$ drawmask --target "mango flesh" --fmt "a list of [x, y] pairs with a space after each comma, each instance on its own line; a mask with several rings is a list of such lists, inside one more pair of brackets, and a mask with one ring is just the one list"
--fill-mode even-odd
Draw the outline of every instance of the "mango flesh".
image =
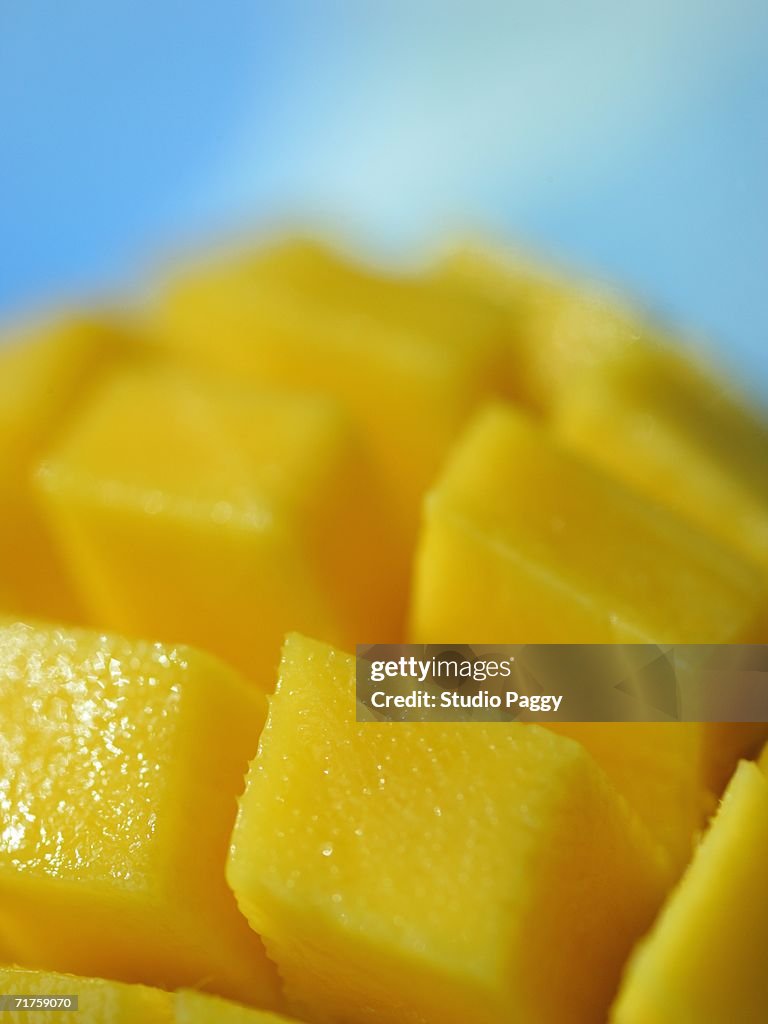
[[647, 926], [663, 893], [665, 879], [646, 836], [589, 757], [576, 744], [533, 726], [357, 724], [354, 718], [354, 659], [325, 645], [293, 635], [286, 640], [278, 685], [256, 760], [252, 763], [232, 840], [227, 877], [248, 920], [260, 932], [284, 982], [289, 1005], [301, 1018], [321, 1024], [354, 1019], [362, 1006], [367, 1021], [394, 1022], [411, 1019], [427, 1024], [592, 1021], [604, 1015], [629, 943]]
[[564, 398], [553, 419], [553, 428], [566, 443], [642, 493], [673, 510], [760, 565], [764, 571], [768, 566], [768, 427], [745, 407], [745, 403], [732, 397], [722, 382], [693, 367], [678, 355], [638, 345], [613, 360], [609, 360]]
[[497, 404], [482, 411], [468, 428], [427, 500], [415, 571], [411, 634], [414, 642], [439, 642], [447, 636], [473, 637], [473, 642], [574, 643], [683, 643], [756, 642], [766, 637], [766, 585], [756, 570], [660, 508], [651, 505], [550, 441], [550, 436], [512, 407]]
[[365, 272], [323, 246], [298, 239], [178, 275], [159, 299], [154, 329], [164, 346], [177, 357], [201, 366], [247, 376], [259, 384], [324, 392], [340, 400], [375, 455], [396, 506], [406, 544], [416, 528], [419, 501], [466, 417], [497, 380], [499, 319], [491, 308], [455, 292], [414, 278]]
[[[33, 996], [78, 996], [78, 1010], [67, 1012], [65, 1019], [77, 1024], [293, 1024], [289, 1018], [266, 1011], [255, 1010], [194, 990], [182, 990], [172, 993], [142, 985], [57, 973], [36, 971], [13, 967], [0, 967], [0, 995]], [[2, 1019], [10, 1024], [56, 1024], [64, 1010], [13, 1010], [4, 1012]]]
[[271, 690], [283, 634], [297, 624], [350, 647], [361, 634], [400, 637], [404, 613], [402, 593], [406, 576], [405, 558], [387, 531], [387, 504], [345, 417], [331, 401], [317, 397], [271, 394], [226, 384], [215, 384], [153, 367], [120, 374], [106, 381], [48, 454], [37, 478], [40, 499], [86, 608], [109, 628], [125, 633], [194, 643], [226, 659], [262, 688]]
[[81, 610], [34, 502], [31, 478], [40, 453], [61, 428], [104, 365], [120, 349], [118, 331], [114, 325], [94, 319], [74, 318], [59, 323], [45, 324], [0, 343], [0, 522], [0, 610], [74, 621], [81, 619]]
[[715, 803], [715, 796], [708, 786], [703, 766], [705, 737], [705, 728], [695, 723], [664, 722], [660, 723], [554, 722], [546, 726], [557, 734], [579, 741], [602, 768], [618, 792], [624, 796], [643, 822], [663, 853], [672, 877], [678, 877], [691, 857], [696, 839]]
[[625, 298], [606, 288], [575, 279], [570, 275], [555, 272], [522, 253], [469, 242], [447, 253], [431, 271], [437, 280], [489, 303], [503, 319], [506, 384], [508, 390], [521, 404], [542, 415], [550, 415], [594, 367], [639, 345], [653, 344], [658, 331]]
[[69, 974], [34, 971], [11, 967], [0, 967], [0, 995], [59, 996], [78, 996], [78, 1011], [48, 1010], [10, 1010], [2, 1014], [3, 1024], [59, 1024], [62, 1020], [77, 1024], [174, 1024], [173, 995], [143, 985], [127, 984], [95, 978], [74, 976]]
[[269, 1012], [250, 1009], [222, 999], [193, 990], [184, 990], [176, 993], [174, 1000], [174, 1024], [298, 1024], [293, 1019]]
[[30, 967], [148, 983], [162, 987], [197, 986], [267, 1007], [276, 1004], [276, 982], [257, 936], [249, 930], [224, 882], [225, 857], [245, 767], [255, 751], [264, 716], [263, 701], [228, 668], [200, 652], [67, 629], [46, 629], [18, 624], [0, 627], [0, 796], [0, 945], [12, 962]]
[[[280, 635], [297, 626], [347, 648], [360, 639], [401, 639], [382, 634], [388, 608], [406, 595], [403, 568], [424, 489], [434, 482], [467, 418], [486, 394], [503, 392], [530, 408], [557, 442], [637, 493], [637, 504], [664, 506], [765, 569], [763, 428], [710, 374], [657, 344], [656, 330], [625, 303], [519, 261], [474, 259], [427, 279], [358, 268], [315, 243], [293, 242], [212, 265], [172, 282], [153, 319], [167, 367], [127, 368], [115, 325], [98, 318], [44, 331], [37, 344], [0, 351], [0, 617], [6, 610], [104, 626], [214, 646], [266, 690], [271, 688]], [[581, 917], [599, 967], [593, 1020], [604, 1022], [608, 980], [624, 954], [612, 948], [614, 921], [600, 931], [590, 906], [565, 898], [559, 880], [541, 897], [557, 856], [529, 859], [516, 903], [526, 935], [551, 937], [540, 959], [578, 932], [563, 979], [542, 1010], [535, 952], [509, 956], [530, 974], [510, 996], [488, 966], [496, 946], [476, 924], [475, 893], [462, 879], [457, 895], [426, 877], [415, 900], [388, 853], [405, 820], [409, 849], [434, 849], [434, 829], [417, 830], [408, 814], [414, 781], [382, 818], [388, 837], [348, 870], [344, 889], [320, 885], [315, 902], [286, 899], [298, 883], [311, 889], [318, 856], [284, 855], [296, 878], [273, 869], [269, 905], [299, 1013], [311, 1019], [378, 1019], [506, 1021], [519, 1010], [526, 1024], [552, 1018], [570, 1024], [574, 1013], [562, 995], [581, 968]], [[232, 807], [235, 772], [206, 788], [208, 766], [229, 744], [229, 716], [208, 711], [223, 670], [200, 670], [200, 720], [213, 720], [212, 735], [196, 727], [182, 755], [165, 761], [166, 733], [157, 729], [159, 764], [169, 783], [158, 796], [160, 837], [117, 826], [121, 801], [116, 802], [112, 864], [141, 859], [147, 842], [167, 853], [146, 889], [113, 899], [84, 874], [49, 893], [29, 868], [15, 864], [7, 900], [0, 857], [0, 964], [20, 959], [19, 948], [81, 956], [88, 971], [108, 961], [133, 981], [198, 985], [200, 971], [219, 992], [221, 975], [240, 1000], [266, 1005], [273, 971], [218, 911], [231, 897], [221, 882], [227, 841], [210, 857], [188, 819], [191, 807]], [[619, 873], [641, 859], [660, 892], [681, 871], [739, 755], [753, 754], [768, 728], [765, 724], [563, 723], [551, 727], [600, 765], [612, 786], [641, 820], [640, 838], [627, 807], [609, 812], [640, 852], [609, 867], [609, 886], [600, 899], [624, 903]], [[600, 603], [604, 581], [645, 572], [644, 556], [619, 540], [628, 519], [614, 508], [596, 523], [589, 494], [571, 503], [552, 480], [551, 493], [574, 515], [574, 531], [587, 539], [584, 574], [573, 586], [587, 610]], [[722, 635], [738, 633], [745, 590], [719, 569], [704, 538], [707, 587], [692, 585], [678, 605], [692, 623], [719, 621], [714, 594], [726, 576], [733, 596]], [[162, 1020], [284, 1020], [191, 990], [173, 996], [172, 1019], [162, 992]], [[291, 829], [306, 818], [310, 832], [330, 815], [317, 772], [296, 784], [301, 800], [283, 809]], [[293, 414], [237, 414], [235, 395], [268, 384], [294, 392]], [[337, 748], [345, 785], [330, 818], [338, 825], [372, 765]], [[35, 757], [42, 704], [28, 715], [34, 739], [22, 752], [37, 794], [50, 795], [48, 759]], [[7, 835], [5, 778], [0, 756], [0, 848], [33, 826], [15, 804]], [[589, 881], [615, 850], [604, 827], [590, 838]], [[90, 798], [74, 794], [60, 811], [70, 829], [83, 818], [93, 834]], [[257, 544], [241, 523], [256, 506], [280, 524]], [[378, 865], [408, 911], [392, 924], [399, 902], [364, 890]], [[442, 901], [449, 930], [462, 935], [447, 952], [436, 910], [423, 910], [431, 895]], [[547, 577], [555, 584], [574, 567], [553, 542]], [[550, 493], [531, 469], [528, 499], [533, 519]], [[269, 859], [273, 835], [248, 835], [257, 869]], [[563, 766], [546, 785], [581, 793], [593, 766], [566, 784]], [[668, 543], [670, 573], [690, 570], [691, 551]], [[131, 679], [126, 730], [143, 721], [144, 706]], [[610, 537], [613, 522], [616, 558], [595, 558], [594, 535]], [[128, 1001], [122, 1019], [153, 1020], [149, 1005]], [[92, 410], [122, 387], [124, 399], [100, 420]], [[472, 940], [478, 945], [456, 970], [449, 954]], [[359, 909], [356, 920], [338, 922], [338, 897]], [[507, 832], [489, 827], [476, 858]], [[493, 611], [480, 579], [475, 613]], [[478, 502], [498, 494], [478, 473]], [[155, 756], [155, 729], [143, 732], [145, 757]], [[423, 937], [422, 916], [429, 927], [426, 957], [409, 937]], [[563, 848], [587, 830], [581, 824], [553, 844]], [[591, 611], [571, 634], [591, 638]], [[91, 686], [91, 673], [74, 666], [71, 681]], [[258, 991], [241, 987], [258, 962]], [[304, 750], [300, 767], [321, 757], [322, 748]], [[464, 740], [445, 745], [463, 765]], [[278, 815], [264, 786], [263, 817]], [[10, 750], [0, 709], [0, 752]], [[202, 382], [173, 364], [203, 368]], [[513, 518], [514, 542], [531, 538]], [[339, 864], [339, 843], [321, 864]], [[639, 608], [659, 598], [648, 585]], [[457, 791], [467, 800], [468, 764]], [[626, 926], [624, 950], [641, 928]], [[671, 618], [669, 635], [676, 640], [681, 619]], [[760, 950], [740, 948], [754, 966]], [[540, 744], [525, 768], [541, 763]], [[590, 559], [604, 567], [591, 579]], [[649, 582], [667, 586], [655, 569]], [[47, 991], [42, 976], [29, 986]]]
[[695, 854], [690, 867], [655, 924], [630, 961], [611, 1019], [614, 1024], [719, 1024], [726, 1021], [760, 1022], [768, 1016], [768, 980], [764, 952], [768, 938], [768, 887], [764, 878], [768, 845], [768, 780], [756, 765], [742, 761], [732, 779], [716, 818]]
[[434, 271], [437, 277], [485, 298], [505, 314], [507, 364], [511, 390], [522, 402], [546, 417], [557, 436], [613, 474], [766, 568], [768, 564], [768, 485], [765, 468], [768, 457], [768, 427], [722, 377], [705, 364], [699, 355], [665, 339], [660, 331], [622, 298], [537, 267], [528, 257], [477, 246], [465, 246], [450, 253]]
[[[499, 405], [485, 410], [468, 430], [427, 502], [415, 573], [411, 637], [416, 642], [438, 642], [446, 636], [473, 637], [475, 642], [573, 643], [644, 642], [735, 642], [761, 639], [765, 610], [764, 583], [754, 569], [663, 511], [649, 505], [554, 444], [544, 432], [513, 409]], [[711, 806], [712, 795], [764, 728], [670, 723], [561, 723], [555, 729], [580, 741], [599, 761], [666, 851], [673, 871], [679, 871], [690, 856], [693, 839]]]

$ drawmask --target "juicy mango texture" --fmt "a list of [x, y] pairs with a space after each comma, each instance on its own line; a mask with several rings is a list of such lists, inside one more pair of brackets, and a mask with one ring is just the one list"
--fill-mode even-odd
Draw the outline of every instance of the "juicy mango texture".
[[224, 882], [224, 864], [243, 774], [256, 747], [264, 716], [264, 701], [224, 665], [200, 652], [67, 629], [44, 629], [21, 624], [0, 627], [0, 916], [0, 945], [15, 964], [171, 987], [196, 986], [266, 1006], [277, 1004], [277, 983], [258, 938], [248, 928]]
[[[258, 692], [273, 689], [283, 632], [299, 629], [348, 651], [356, 641], [400, 640], [407, 604], [441, 641], [507, 641], [521, 622], [529, 639], [765, 640], [765, 426], [717, 378], [620, 297], [489, 249], [461, 253], [425, 274], [364, 267], [313, 241], [295, 240], [218, 257], [166, 277], [129, 326], [109, 315], [64, 318], [0, 352], [0, 616], [49, 618], [148, 638], [139, 642], [66, 628], [10, 625], [16, 654], [0, 663], [0, 961], [110, 976], [111, 981], [79, 979], [99, 1020], [278, 1023], [274, 1014], [241, 1005], [282, 1006], [279, 980], [223, 877], [236, 807], [265, 713]], [[699, 843], [714, 842], [706, 821], [740, 757], [756, 755], [764, 724], [561, 723], [555, 728], [356, 724], [352, 719], [348, 654], [294, 637], [261, 749], [249, 772], [228, 869], [250, 923], [264, 930], [296, 1013], [306, 1020], [350, 1024], [377, 1020], [604, 1024], [623, 961]], [[759, 947], [728, 926], [720, 979], [714, 981], [712, 920], [742, 913], [744, 892], [727, 885], [717, 915], [714, 873], [707, 871], [693, 916], [672, 929], [660, 922], [626, 973], [620, 1005], [653, 1024], [661, 990], [672, 984], [677, 1024], [710, 1024], [697, 984], [705, 973], [721, 1020], [768, 1019]], [[478, 442], [478, 410], [492, 396], [521, 405], [535, 423], [507, 405], [495, 441]], [[730, 838], [721, 863], [751, 868], [765, 841], [747, 822], [737, 830], [752, 845], [745, 861]], [[186, 644], [203, 646], [240, 668], [244, 679]], [[27, 974], [28, 988], [43, 993], [55, 976]], [[418, 540], [415, 600], [409, 583], [410, 561]], [[764, 907], [756, 897], [754, 936], [762, 935]], [[690, 873], [668, 903], [674, 918]]]
[[294, 634], [286, 640], [279, 681], [257, 757], [252, 764], [232, 840], [227, 876], [242, 910], [262, 936], [284, 982], [289, 1003], [297, 1014], [318, 1024], [355, 1019], [363, 1006], [366, 1020], [390, 1024], [411, 1019], [425, 1024], [594, 1022], [606, 1011], [624, 958], [635, 936], [646, 927], [663, 895], [665, 879], [645, 834], [581, 746], [534, 726], [513, 726], [355, 723], [354, 658]]

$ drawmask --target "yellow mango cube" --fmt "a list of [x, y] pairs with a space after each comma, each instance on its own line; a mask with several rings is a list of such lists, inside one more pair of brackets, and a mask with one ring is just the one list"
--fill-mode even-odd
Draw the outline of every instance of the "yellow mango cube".
[[12, 1009], [2, 1013], [3, 1024], [59, 1024], [63, 1020], [78, 1024], [175, 1024], [173, 994], [138, 984], [127, 984], [102, 979], [0, 966], [0, 995], [23, 995], [32, 998], [44, 996], [78, 996], [78, 1009], [74, 1011], [55, 1009]]
[[764, 467], [768, 459], [768, 426], [750, 411], [744, 396], [733, 393], [696, 353], [674, 346], [641, 314], [620, 297], [540, 268], [521, 255], [468, 246], [450, 253], [436, 271], [438, 277], [486, 298], [506, 314], [507, 369], [513, 394], [550, 419], [557, 435], [622, 480], [675, 511], [763, 566], [768, 568], [768, 484]]
[[381, 274], [354, 265], [320, 244], [295, 240], [191, 270], [170, 282], [158, 305], [155, 331], [175, 356], [199, 365], [249, 376], [257, 383], [326, 393], [340, 399], [377, 458], [408, 539], [415, 531], [420, 497], [439, 468], [447, 448], [480, 398], [497, 384], [499, 318], [492, 308], [447, 288], [414, 277]]
[[[696, 837], [714, 806], [715, 797], [708, 784], [707, 771], [709, 752], [706, 748], [708, 727], [697, 723], [666, 722], [656, 723], [624, 722], [554, 722], [546, 728], [580, 742], [605, 771], [610, 780], [639, 816], [664, 854], [672, 878], [678, 878], [690, 858]], [[734, 754], [731, 765], [735, 765], [737, 758]]]
[[552, 442], [546, 433], [513, 408], [499, 404], [483, 410], [464, 433], [438, 483], [427, 498], [415, 572], [411, 630], [413, 642], [438, 643], [449, 637], [472, 643], [696, 643], [759, 642], [766, 639], [766, 586], [752, 567], [672, 515], [642, 499]]
[[73, 318], [28, 331], [0, 342], [0, 545], [0, 611], [76, 621], [82, 617], [76, 598], [42, 523], [33, 498], [31, 476], [41, 451], [60, 428], [120, 344], [117, 327], [102, 320]]
[[727, 1021], [757, 1024], [768, 1019], [768, 974], [764, 955], [768, 939], [768, 887], [764, 876], [768, 857], [768, 780], [754, 763], [742, 762], [729, 786], [718, 813], [686, 873], [655, 924], [630, 961], [611, 1019], [614, 1024], [722, 1024]]
[[249, 1008], [206, 994], [193, 990], [184, 990], [176, 993], [174, 1001], [174, 1024], [299, 1024], [295, 1020], [281, 1015]]
[[362, 634], [398, 638], [402, 630], [406, 564], [403, 550], [389, 534], [377, 482], [344, 415], [329, 400], [307, 396], [268, 394], [230, 384], [214, 384], [153, 367], [111, 377], [48, 454], [37, 479], [40, 497], [84, 604], [103, 625], [124, 633], [195, 644], [228, 660], [258, 685], [271, 690], [284, 632], [293, 627], [312, 629], [336, 642], [354, 644]]
[[622, 296], [600, 285], [576, 280], [569, 274], [557, 273], [520, 252], [467, 243], [448, 253], [432, 271], [436, 279], [487, 302], [503, 316], [506, 387], [513, 396], [540, 414], [550, 414], [593, 367], [640, 344], [651, 343], [659, 331]]
[[227, 667], [202, 652], [71, 630], [16, 625], [0, 627], [0, 942], [13, 962], [26, 966], [170, 987], [193, 986], [265, 1006], [274, 1005], [277, 984], [260, 942], [239, 913], [224, 876], [227, 849], [246, 766], [255, 749], [264, 716], [264, 700]]
[[[661, 508], [651, 505], [553, 443], [546, 433], [511, 408], [498, 405], [482, 412], [460, 442], [441, 480], [426, 501], [424, 525], [416, 562], [411, 631], [413, 642], [438, 643], [449, 637], [472, 643], [710, 643], [751, 642], [765, 639], [765, 590], [758, 572]], [[762, 727], [668, 722], [664, 723], [561, 723], [555, 729], [582, 742], [600, 763], [666, 851], [672, 870], [679, 872], [690, 855], [692, 840], [711, 806], [712, 794], [723, 786], [739, 757], [746, 753]]]
[[648, 346], [636, 346], [600, 366], [566, 394], [553, 416], [553, 428], [564, 442], [650, 498], [670, 508], [751, 559], [765, 571], [768, 567], [768, 427], [750, 411], [742, 396], [731, 395], [721, 381], [677, 354]]
[[431, 1024], [561, 1024], [603, 1020], [629, 945], [647, 926], [663, 893], [664, 877], [647, 837], [581, 746], [533, 725], [355, 723], [354, 658], [294, 634], [286, 640], [278, 685], [258, 754], [251, 767], [232, 840], [227, 876], [245, 915], [261, 934], [284, 982], [289, 1005], [298, 1016], [319, 1024], [356, 1019], [364, 1006], [366, 1021]]

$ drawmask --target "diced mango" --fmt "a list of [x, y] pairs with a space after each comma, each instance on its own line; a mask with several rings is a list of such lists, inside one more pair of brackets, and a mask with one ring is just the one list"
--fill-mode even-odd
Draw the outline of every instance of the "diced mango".
[[707, 784], [705, 747], [707, 728], [697, 723], [664, 722], [658, 723], [622, 722], [562, 722], [547, 725], [552, 731], [579, 741], [602, 767], [615, 787], [629, 802], [665, 854], [672, 877], [678, 877], [690, 858], [696, 836], [714, 806], [715, 799]]
[[768, 484], [765, 469], [768, 453], [768, 427], [749, 410], [748, 403], [705, 366], [699, 354], [682, 350], [621, 298], [539, 268], [521, 256], [470, 246], [451, 253], [436, 271], [437, 277], [481, 295], [506, 313], [507, 369], [514, 395], [551, 419], [557, 435], [620, 478], [691, 520], [764, 567], [768, 567]]
[[441, 464], [446, 450], [477, 401], [496, 384], [498, 317], [492, 308], [447, 288], [411, 277], [379, 274], [355, 266], [321, 245], [297, 240], [179, 275], [169, 286], [158, 307], [156, 332], [176, 355], [200, 365], [233, 371], [263, 384], [323, 391], [340, 399], [377, 456], [408, 537], [415, 531], [419, 499]]
[[742, 761], [728, 789], [713, 824], [698, 849], [689, 868], [648, 937], [644, 939], [630, 961], [612, 1017], [614, 1024], [721, 1024], [728, 1021], [757, 1024], [768, 1019], [768, 975], [765, 952], [768, 941], [768, 888], [765, 877], [768, 856], [768, 781], [756, 765]]
[[88, 633], [19, 624], [0, 628], [0, 945], [20, 965], [164, 986], [194, 986], [266, 1006], [274, 1005], [276, 982], [258, 937], [250, 931], [224, 881], [225, 858], [247, 760], [255, 750], [264, 715], [264, 700], [217, 660], [198, 652]]
[[[689, 643], [744, 642], [765, 639], [765, 588], [758, 572], [666, 512], [641, 499], [554, 444], [544, 432], [511, 408], [496, 406], [480, 415], [460, 442], [441, 480], [427, 500], [422, 537], [417, 557], [411, 632], [415, 642], [443, 642], [446, 636], [479, 643]], [[710, 806], [709, 789], [720, 789], [738, 759], [755, 739], [755, 731], [740, 725], [575, 723], [558, 725], [558, 730], [584, 743], [635, 808], [679, 871], [690, 854], [692, 840]]]
[[78, 996], [78, 1008], [75, 1012], [56, 1009], [12, 1010], [2, 1013], [3, 1024], [59, 1024], [63, 1021], [73, 1024], [175, 1024], [173, 994], [138, 984], [128, 984], [96, 978], [75, 976], [68, 974], [35, 971], [12, 967], [0, 967], [0, 995], [55, 996]]
[[474, 420], [455, 449], [443, 475], [427, 499], [415, 574], [411, 638], [416, 642], [443, 642], [448, 636], [477, 643], [608, 643], [612, 642], [691, 643], [756, 642], [766, 639], [766, 589], [759, 573], [680, 520], [639, 497], [552, 442], [545, 432], [512, 408], [500, 404], [487, 408]]
[[768, 723], [710, 722], [706, 723], [566, 722], [548, 724], [548, 728], [581, 742], [598, 762], [666, 851], [674, 874], [680, 872], [690, 858], [697, 835], [731, 777], [740, 758], [755, 756], [768, 737]]
[[743, 398], [730, 395], [722, 381], [695, 367], [681, 355], [648, 346], [636, 346], [600, 366], [564, 396], [553, 416], [554, 431], [568, 444], [644, 494], [674, 510], [768, 570], [768, 427], [750, 412]]
[[293, 1019], [269, 1012], [250, 1009], [194, 990], [185, 990], [177, 992], [174, 1001], [175, 1016], [173, 1024], [298, 1024]]
[[72, 319], [38, 328], [0, 343], [0, 552], [0, 610], [75, 621], [82, 617], [74, 595], [39, 517], [31, 494], [31, 475], [40, 451], [57, 431], [107, 361], [119, 348], [117, 326], [98, 320]]
[[271, 690], [283, 635], [291, 627], [309, 628], [339, 643], [354, 644], [362, 634], [397, 639], [402, 630], [403, 600], [407, 570], [404, 552], [389, 535], [377, 483], [344, 415], [329, 400], [307, 396], [266, 394], [234, 385], [205, 383], [171, 371], [149, 368], [113, 376], [94, 396], [48, 456], [38, 478], [41, 499], [86, 607], [107, 627], [126, 633], [198, 645], [232, 662], [259, 685]]
[[575, 280], [569, 275], [559, 274], [518, 252], [468, 244], [449, 252], [433, 272], [437, 279], [486, 301], [504, 317], [507, 389], [523, 403], [539, 413], [549, 414], [566, 397], [585, 373], [609, 358], [655, 338], [658, 332], [625, 298], [601, 286]]
[[603, 1020], [628, 946], [647, 925], [662, 895], [664, 877], [645, 834], [581, 746], [533, 725], [356, 724], [354, 714], [354, 659], [324, 645], [293, 635], [286, 641], [280, 677], [257, 758], [252, 764], [231, 845], [227, 877], [248, 920], [260, 931], [285, 983], [289, 1004], [298, 1015], [319, 1024], [355, 1019], [394, 1024], [410, 1019], [425, 1024], [561, 1024]]

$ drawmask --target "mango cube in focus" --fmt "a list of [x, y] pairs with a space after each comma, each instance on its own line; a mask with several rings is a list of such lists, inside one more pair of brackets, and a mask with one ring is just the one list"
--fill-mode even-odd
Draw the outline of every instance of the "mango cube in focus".
[[0, 850], [0, 944], [14, 962], [27, 966], [157, 985], [161, 987], [196, 986], [265, 1006], [275, 1005], [276, 981], [259, 940], [239, 913], [224, 880], [225, 858], [247, 761], [256, 748], [264, 716], [264, 700], [228, 668], [201, 652], [70, 630], [14, 625], [0, 627]]
[[446, 451], [477, 402], [497, 385], [499, 318], [491, 307], [448, 288], [405, 275], [383, 274], [356, 266], [323, 245], [297, 239], [180, 274], [168, 286], [158, 305], [155, 331], [175, 357], [199, 366], [236, 373], [258, 384], [331, 394], [344, 405], [374, 454], [393, 499], [406, 542], [413, 540], [420, 498], [441, 465]]
[[2, 1019], [5, 1024], [59, 1024], [62, 1020], [80, 1024], [174, 1024], [174, 999], [173, 994], [138, 984], [128, 984], [96, 978], [0, 966], [0, 995], [25, 995], [31, 998], [47, 995], [57, 997], [78, 996], [78, 1007], [76, 1011], [57, 1009], [20, 1009], [3, 1012]]
[[0, 343], [0, 546], [0, 611], [79, 621], [81, 613], [66, 574], [49, 539], [34, 502], [31, 479], [40, 452], [61, 427], [103, 367], [119, 348], [117, 329], [104, 321], [73, 318], [41, 327]]
[[307, 396], [266, 394], [233, 385], [204, 383], [187, 375], [153, 369], [115, 375], [98, 391], [48, 456], [38, 478], [39, 491], [53, 529], [86, 605], [107, 627], [129, 634], [195, 644], [226, 659], [262, 688], [271, 690], [284, 632], [293, 626], [314, 630], [338, 643], [354, 644], [360, 635], [374, 634], [396, 639], [402, 630], [406, 553], [389, 538], [386, 504], [381, 498], [376, 479], [343, 414], [329, 400]]
[[742, 762], [729, 786], [718, 813], [677, 890], [672, 895], [653, 928], [630, 960], [611, 1020], [617, 1024], [722, 1024], [727, 1021], [757, 1024], [768, 1019], [768, 976], [765, 951], [768, 944], [768, 887], [765, 876], [768, 857], [768, 780], [754, 763]]
[[604, 1017], [628, 946], [648, 925], [663, 894], [664, 878], [647, 836], [588, 755], [577, 744], [534, 726], [355, 723], [354, 658], [293, 634], [285, 643], [280, 678], [256, 760], [252, 764], [231, 845], [227, 876], [243, 912], [262, 935], [283, 979], [289, 1005], [297, 1015], [319, 1024], [355, 1019], [364, 1006], [366, 1021], [394, 1024], [409, 1019], [425, 1024], [530, 1024], [579, 1024]]

